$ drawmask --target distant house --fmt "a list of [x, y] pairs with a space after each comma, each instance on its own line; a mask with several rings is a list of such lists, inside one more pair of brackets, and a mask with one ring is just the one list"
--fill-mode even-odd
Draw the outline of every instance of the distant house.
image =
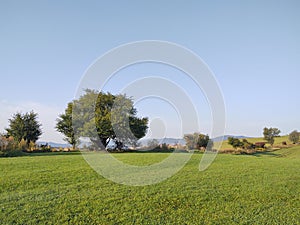
[[255, 145], [256, 148], [265, 148], [265, 145], [268, 143], [266, 142], [256, 142]]

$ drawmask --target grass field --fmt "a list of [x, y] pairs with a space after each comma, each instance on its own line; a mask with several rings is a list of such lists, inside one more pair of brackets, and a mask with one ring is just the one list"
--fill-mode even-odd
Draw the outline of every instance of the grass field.
[[[194, 154], [188, 164], [178, 174], [163, 182], [155, 185], [140, 187], [133, 187], [116, 184], [101, 177], [90, 168], [79, 153], [51, 154], [37, 154], [24, 157], [8, 158], [0, 158], [1, 179], [0, 184], [0, 224], [300, 224], [300, 146], [273, 152], [262, 153], [250, 156], [238, 155], [219, 154], [213, 164], [205, 172], [199, 172], [198, 167], [202, 154]], [[158, 161], [167, 156], [162, 153], [130, 153], [126, 154], [115, 154], [115, 157], [130, 163], [147, 164]]]

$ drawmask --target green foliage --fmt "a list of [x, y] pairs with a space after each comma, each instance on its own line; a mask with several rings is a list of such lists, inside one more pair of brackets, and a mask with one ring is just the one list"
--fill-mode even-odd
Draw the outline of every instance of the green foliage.
[[12, 150], [4, 151], [0, 151], [0, 157], [13, 157], [24, 156], [27, 154], [23, 152], [23, 151], [15, 149]]
[[245, 149], [255, 149], [256, 146], [254, 146], [256, 145], [250, 142], [246, 139], [243, 139], [242, 142], [243, 146], [241, 146]]
[[15, 113], [11, 119], [9, 119], [9, 128], [6, 129], [7, 133], [7, 136], [10, 137], [10, 136], [13, 137], [16, 142], [17, 143], [18, 143], [23, 139], [24, 139], [26, 134], [25, 127], [24, 115], [23, 115], [20, 113]]
[[270, 144], [271, 144], [272, 147], [274, 143], [274, 137], [279, 137], [279, 135], [281, 131], [277, 128], [271, 128], [273, 127], [269, 128], [265, 127], [263, 130], [263, 135], [265, 140]]
[[117, 147], [127, 145], [136, 145], [138, 140], [143, 137], [144, 137], [148, 128], [148, 118], [141, 118], [137, 117], [137, 111], [133, 106], [133, 101], [125, 95], [113, 95], [109, 93], [97, 92], [98, 91], [88, 89], [79, 99], [73, 101], [73, 126], [75, 129], [75, 134], [82, 137], [88, 137], [94, 144], [100, 148], [102, 147], [106, 147], [110, 140], [113, 140], [117, 145]]
[[229, 144], [235, 149], [239, 148], [251, 150], [249, 149], [255, 149], [255, 145], [247, 140], [248, 139], [244, 139], [241, 141], [240, 139], [232, 137], [229, 137], [228, 140], [228, 144]]
[[202, 148], [206, 148], [208, 144], [210, 139], [208, 135], [200, 134], [199, 134], [197, 142], [197, 147], [198, 149]]
[[63, 134], [64, 134], [65, 138], [63, 139], [66, 141], [70, 144], [72, 145], [73, 151], [76, 147], [76, 146], [79, 142], [79, 140], [75, 133], [72, 123], [72, 112], [73, 104], [71, 103], [69, 103], [66, 109], [64, 114], [60, 114], [58, 120], [57, 118], [56, 130]]
[[187, 148], [190, 149], [196, 149], [197, 147], [197, 142], [199, 134], [200, 133], [196, 133], [192, 134], [186, 134], [184, 135], [184, 139], [186, 143]]
[[238, 148], [242, 148], [243, 146], [243, 142], [241, 142], [238, 138], [230, 137], [228, 139], [228, 144], [230, 144], [233, 148], [237, 149]]
[[30, 113], [26, 113], [24, 114], [18, 113], [14, 114], [12, 118], [10, 119], [9, 120], [9, 128], [6, 129], [7, 133], [7, 137], [12, 136], [18, 145], [22, 140], [23, 139], [26, 143], [28, 147], [31, 141], [36, 142], [41, 134], [42, 134], [41, 128], [41, 124], [37, 121], [37, 114], [32, 111]]
[[192, 134], [186, 134], [185, 133], [184, 138], [186, 142], [186, 145], [188, 149], [195, 149], [206, 148], [210, 140], [209, 136], [199, 133], [196, 132]]
[[298, 131], [296, 130], [295, 130], [289, 134], [289, 140], [294, 144], [295, 144], [299, 142], [299, 137], [300, 135]]
[[[194, 154], [189, 162], [174, 176], [158, 184], [141, 187], [135, 187], [117, 184], [107, 180], [93, 171], [79, 153], [49, 153], [37, 154], [33, 153], [28, 157], [0, 158], [0, 169], [1, 173], [0, 186], [1, 193], [0, 197], [1, 207], [0, 224], [164, 224], [299, 224], [300, 213], [299, 208], [300, 184], [299, 174], [300, 166], [300, 147], [296, 147], [256, 156], [251, 156], [219, 154], [209, 169], [203, 172], [198, 171], [200, 161], [204, 154]], [[164, 153], [123, 153], [114, 155], [117, 159], [129, 164], [142, 166], [160, 162], [170, 154]]]

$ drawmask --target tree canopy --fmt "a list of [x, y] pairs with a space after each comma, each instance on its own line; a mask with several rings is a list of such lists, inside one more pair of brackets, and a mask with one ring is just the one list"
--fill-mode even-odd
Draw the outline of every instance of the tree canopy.
[[79, 143], [79, 140], [77, 136], [76, 138], [75, 132], [72, 125], [72, 114], [73, 104], [71, 103], [69, 103], [66, 109], [64, 114], [60, 114], [58, 120], [57, 118], [56, 130], [63, 134], [64, 134], [65, 137], [64, 140], [71, 144], [73, 149], [75, 149], [77, 144]]
[[236, 149], [239, 148], [243, 147], [243, 142], [241, 141], [237, 138], [233, 137], [229, 137], [228, 140], [228, 144], [229, 144], [234, 148]]
[[144, 137], [148, 128], [148, 118], [144, 117], [141, 118], [137, 116], [137, 111], [133, 106], [133, 100], [125, 95], [114, 95], [110, 93], [99, 92], [87, 89], [84, 94], [78, 99], [73, 101], [73, 127], [77, 136], [84, 137], [88, 137], [94, 144], [100, 148], [105, 148], [112, 139], [116, 144], [116, 148], [121, 148], [125, 145], [135, 145], [140, 138]]
[[273, 139], [276, 137], [278, 137], [281, 131], [277, 128], [271, 128], [273, 127], [269, 128], [265, 127], [263, 130], [264, 139], [270, 144], [273, 146], [275, 140]]
[[300, 135], [298, 131], [296, 130], [295, 130], [289, 134], [289, 140], [294, 144], [295, 144], [300, 141], [299, 140]]
[[32, 111], [24, 114], [20, 113], [15, 113], [11, 119], [9, 119], [9, 128], [6, 128], [7, 134], [6, 134], [9, 138], [9, 136], [13, 137], [16, 142], [19, 143], [23, 140], [25, 140], [28, 146], [30, 142], [36, 142], [41, 134], [42, 134], [41, 125], [38, 121], [37, 119], [38, 115]]
[[202, 147], [206, 148], [208, 144], [210, 139], [208, 135], [206, 135], [199, 133], [196, 132], [192, 134], [186, 134], [185, 133], [184, 138], [186, 142], [186, 145], [188, 149], [200, 149]]
[[228, 140], [228, 144], [230, 144], [233, 148], [238, 149], [236, 148], [250, 149], [254, 149], [255, 147], [255, 145], [247, 140], [248, 139], [244, 139], [241, 141], [240, 139], [233, 137], [229, 137]]

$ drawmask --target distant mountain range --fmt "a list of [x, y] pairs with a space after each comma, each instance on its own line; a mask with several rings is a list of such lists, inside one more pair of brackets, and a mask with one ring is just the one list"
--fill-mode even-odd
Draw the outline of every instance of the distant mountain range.
[[[181, 145], [185, 145], [185, 141], [184, 139], [176, 138], [163, 138], [161, 139], [156, 139], [160, 144], [165, 143], [171, 145], [179, 144]], [[62, 148], [71, 147], [71, 146], [72, 145], [53, 142], [38, 141], [37, 144], [40, 145], [44, 145], [47, 143], [52, 147], [58, 148]], [[250, 137], [244, 136], [228, 135], [224, 135], [224, 136], [213, 138], [211, 139], [215, 142], [219, 142], [223, 140], [225, 141], [228, 140], [229, 137], [233, 137], [241, 139], [246, 138], [252, 138]], [[147, 145], [149, 140], [152, 140], [150, 139], [142, 139], [138, 142], [143, 146], [145, 146]], [[89, 146], [90, 144], [90, 142], [85, 141], [81, 141], [80, 147], [83, 147], [83, 145]]]

